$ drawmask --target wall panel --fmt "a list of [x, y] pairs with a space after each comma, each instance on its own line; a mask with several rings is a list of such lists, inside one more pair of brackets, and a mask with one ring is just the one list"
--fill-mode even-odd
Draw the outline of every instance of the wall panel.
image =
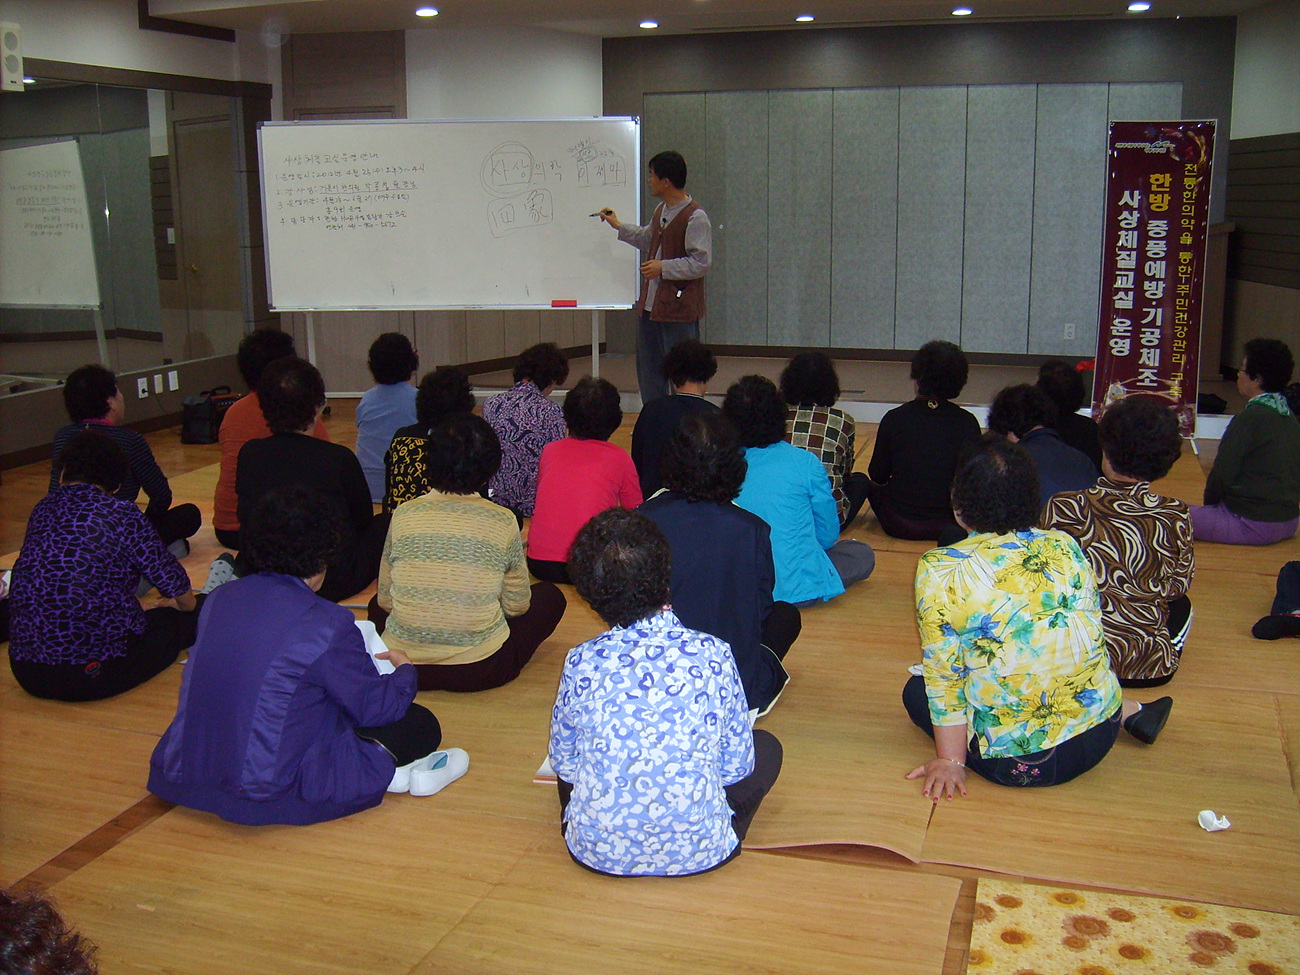
[[827, 346], [830, 340], [830, 295], [832, 187], [832, 141], [831, 92], [827, 90], [774, 92], [770, 93], [768, 182], [769, 231], [767, 239], [768, 295], [767, 343], [785, 346]]
[[960, 342], [960, 330], [966, 140], [966, 87], [904, 88], [900, 94], [897, 276], [895, 348], [916, 348], [930, 339], [941, 338]]
[[767, 344], [769, 207], [768, 202], [768, 92], [718, 92], [707, 95], [707, 170], [711, 178], [699, 194], [713, 225], [713, 265], [707, 278], [707, 310], [701, 333], [705, 341], [720, 344]]
[[833, 100], [833, 176], [831, 302], [830, 346], [838, 347], [892, 348], [894, 343], [894, 311], [897, 235], [899, 88], [836, 89]]
[[[1035, 195], [1029, 329], [1027, 347], [1028, 353], [1090, 357], [1095, 352], [1106, 161], [1108, 85], [1039, 85], [1035, 163]], [[1065, 338], [1066, 325], [1074, 325], [1074, 339]]]
[[1036, 122], [1036, 86], [1016, 86], [982, 86], [969, 88], [961, 322], [961, 343], [965, 348], [990, 352], [1025, 353], [1028, 332], [1030, 260], [1034, 203], [1034, 145]]

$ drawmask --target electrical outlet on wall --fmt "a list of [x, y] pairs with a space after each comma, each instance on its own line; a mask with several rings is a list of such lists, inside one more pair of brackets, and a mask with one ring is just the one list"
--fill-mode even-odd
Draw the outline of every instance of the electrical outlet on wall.
[[167, 372], [168, 391], [176, 391], [179, 387], [178, 370], [173, 369]]
[[137, 390], [138, 398], [145, 398], [149, 395], [148, 382], [148, 377], [137, 377]]
[[1072, 323], [1065, 323], [1063, 330], [1063, 338], [1066, 340], [1073, 340], [1076, 336], [1076, 326]]
[[153, 378], [154, 394], [161, 394], [163, 391], [163, 378], [162, 374], [155, 374]]

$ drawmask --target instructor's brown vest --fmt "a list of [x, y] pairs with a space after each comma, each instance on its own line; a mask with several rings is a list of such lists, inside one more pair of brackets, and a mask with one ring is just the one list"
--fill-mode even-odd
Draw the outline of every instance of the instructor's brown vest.
[[[649, 316], [651, 321], [678, 322], [698, 321], [702, 316], [705, 306], [704, 279], [670, 280], [661, 277], [654, 303]], [[649, 248], [649, 258], [654, 259], [662, 241], [662, 252], [659, 259], [666, 260], [688, 256], [685, 245], [686, 227], [692, 213], [700, 206], [693, 199], [665, 227], [661, 227], [662, 202], [657, 206], [651, 219], [652, 235]], [[643, 278], [637, 307], [640, 311], [645, 308], [649, 282]]]

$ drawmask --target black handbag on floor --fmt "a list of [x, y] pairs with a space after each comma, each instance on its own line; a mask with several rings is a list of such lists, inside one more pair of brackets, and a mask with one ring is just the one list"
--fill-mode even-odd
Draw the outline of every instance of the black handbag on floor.
[[234, 402], [242, 397], [238, 394], [233, 394], [229, 386], [221, 385], [184, 399], [181, 433], [181, 442], [185, 444], [209, 444], [217, 442], [220, 425], [225, 413]]

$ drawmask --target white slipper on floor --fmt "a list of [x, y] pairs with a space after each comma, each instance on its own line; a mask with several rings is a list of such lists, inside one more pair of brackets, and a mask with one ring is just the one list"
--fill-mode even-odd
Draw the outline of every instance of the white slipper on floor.
[[410, 791], [412, 776], [416, 770], [422, 768], [427, 770], [435, 760], [441, 757], [444, 753], [440, 751], [435, 751], [404, 766], [396, 768], [387, 790], [391, 793], [406, 793]]
[[410, 777], [409, 791], [412, 796], [429, 796], [435, 794], [451, 783], [463, 776], [469, 768], [469, 757], [465, 749], [451, 748], [443, 751], [434, 753], [428, 766], [413, 770]]

